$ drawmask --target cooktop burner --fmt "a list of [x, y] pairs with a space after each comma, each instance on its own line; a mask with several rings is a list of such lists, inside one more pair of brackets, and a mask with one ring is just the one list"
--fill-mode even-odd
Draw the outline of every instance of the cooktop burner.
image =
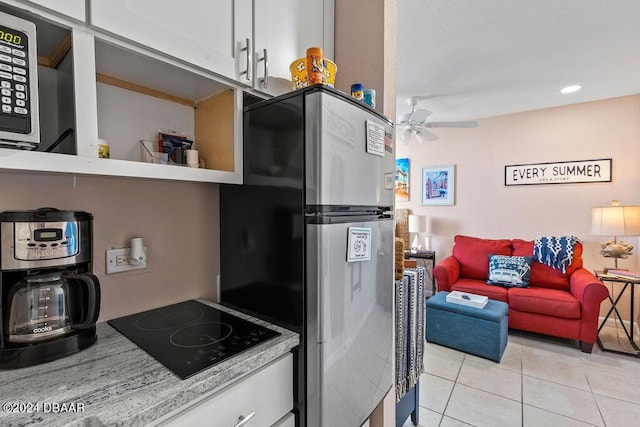
[[108, 323], [183, 380], [209, 367], [281, 334], [272, 330], [253, 323], [194, 300], [180, 303], [108, 321]]

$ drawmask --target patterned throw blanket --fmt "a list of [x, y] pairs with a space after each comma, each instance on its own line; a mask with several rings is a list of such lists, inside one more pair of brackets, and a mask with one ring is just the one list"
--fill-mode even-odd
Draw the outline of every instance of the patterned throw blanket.
[[539, 238], [534, 241], [534, 257], [536, 261], [549, 266], [555, 269], [561, 270], [564, 275], [567, 267], [572, 263], [575, 250], [575, 244], [581, 241], [576, 236], [564, 236], [560, 237], [543, 237]]
[[398, 402], [419, 380], [419, 376], [425, 370], [423, 361], [424, 349], [425, 294], [424, 289], [425, 267], [406, 268], [403, 279], [396, 282], [396, 397]]

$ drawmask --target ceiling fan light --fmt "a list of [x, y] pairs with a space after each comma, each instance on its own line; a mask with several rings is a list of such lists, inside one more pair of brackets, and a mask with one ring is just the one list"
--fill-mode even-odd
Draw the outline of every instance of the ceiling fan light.
[[563, 94], [567, 94], [576, 92], [580, 90], [582, 86], [578, 85], [569, 85], [571, 86], [567, 86], [561, 89], [561, 93]]

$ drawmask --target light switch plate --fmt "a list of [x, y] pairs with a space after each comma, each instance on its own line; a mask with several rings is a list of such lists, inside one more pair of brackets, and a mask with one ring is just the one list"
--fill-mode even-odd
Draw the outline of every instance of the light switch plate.
[[[143, 269], [146, 268], [146, 256], [144, 261], [138, 265], [133, 265], [128, 262], [129, 252], [130, 254], [130, 248], [126, 248], [110, 249], [106, 250], [106, 274], [110, 274], [133, 270]], [[128, 261], [126, 263], [118, 262], [118, 258], [122, 256]], [[146, 246], [145, 251], [146, 253]]]

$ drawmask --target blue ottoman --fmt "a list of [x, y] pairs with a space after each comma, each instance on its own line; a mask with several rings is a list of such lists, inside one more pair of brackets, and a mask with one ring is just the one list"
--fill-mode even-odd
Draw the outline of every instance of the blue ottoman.
[[508, 309], [508, 304], [499, 301], [489, 300], [486, 306], [481, 309], [447, 302], [445, 296], [449, 293], [443, 291], [428, 299], [426, 305], [426, 341], [435, 343], [499, 362], [507, 345], [508, 327], [507, 313]]

